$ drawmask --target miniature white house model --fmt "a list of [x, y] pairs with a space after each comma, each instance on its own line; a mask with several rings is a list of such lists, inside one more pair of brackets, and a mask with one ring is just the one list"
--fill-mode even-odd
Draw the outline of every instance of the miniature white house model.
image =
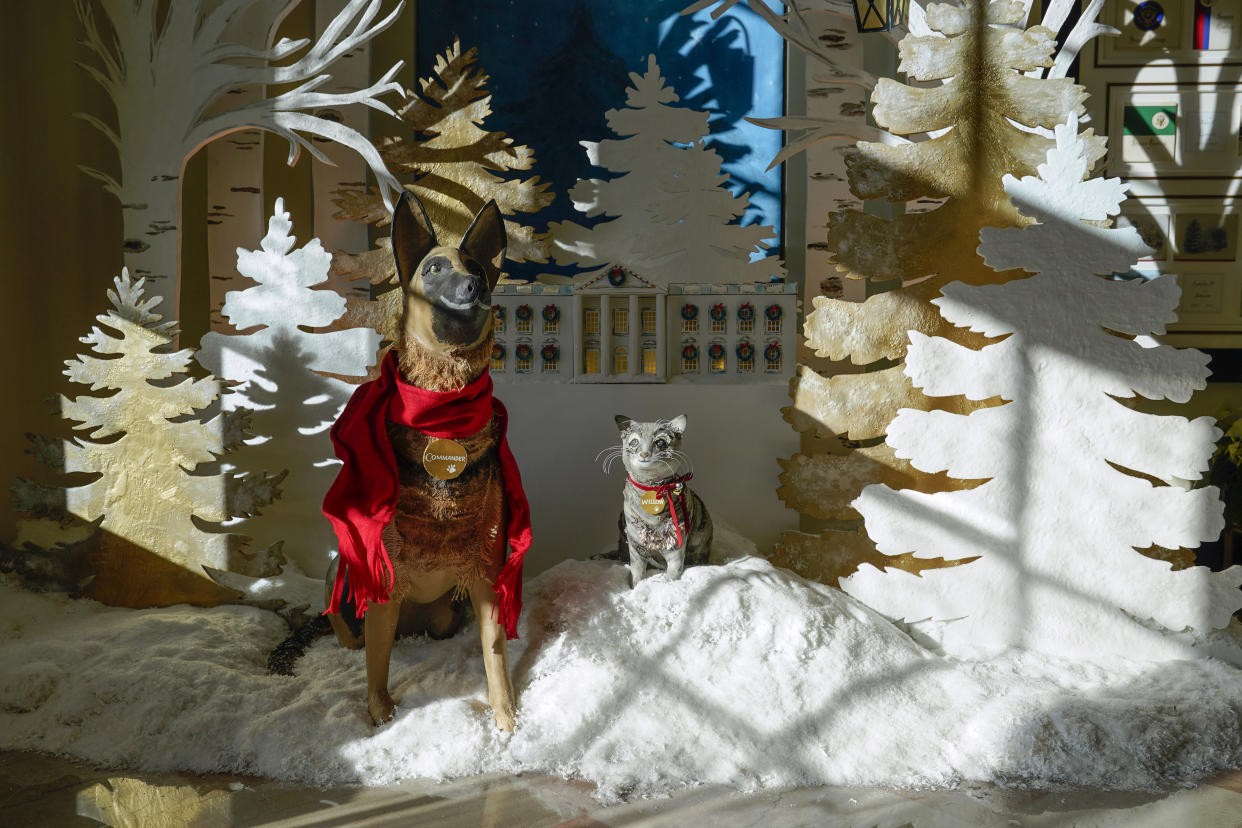
[[493, 291], [496, 334], [491, 366], [492, 376], [511, 381], [596, 382], [628, 383], [682, 381], [733, 382], [785, 380], [792, 376], [797, 332], [796, 285], [781, 282], [729, 284], [655, 284], [616, 264], [594, 278], [578, 285], [500, 284]]

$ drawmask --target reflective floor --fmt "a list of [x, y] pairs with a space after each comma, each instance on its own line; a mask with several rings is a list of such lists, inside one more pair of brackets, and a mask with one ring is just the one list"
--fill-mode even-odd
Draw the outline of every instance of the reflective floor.
[[691, 789], [669, 798], [602, 806], [591, 797], [591, 785], [545, 776], [484, 776], [442, 784], [414, 781], [386, 787], [345, 786], [315, 789], [228, 775], [152, 774], [98, 770], [64, 759], [29, 753], [0, 752], [0, 824], [19, 826], [134, 826], [138, 828], [240, 826], [461, 826], [597, 828], [616, 826], [849, 826], [855, 828], [963, 828], [967, 826], [1116, 826], [1120, 828], [1237, 828], [1242, 825], [1242, 770], [1223, 775], [1191, 788], [1143, 794], [1082, 790], [1068, 792], [1014, 791], [975, 785], [952, 791], [898, 791], [856, 788], [812, 788], [742, 795], [716, 786]]

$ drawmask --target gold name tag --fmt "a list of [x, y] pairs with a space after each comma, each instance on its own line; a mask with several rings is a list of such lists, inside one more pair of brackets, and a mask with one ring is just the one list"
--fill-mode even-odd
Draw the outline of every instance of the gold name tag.
[[654, 491], [644, 491], [641, 496], [640, 501], [642, 508], [649, 513], [655, 515], [661, 514], [664, 510], [666, 506], [666, 499]]
[[435, 439], [426, 447], [422, 460], [424, 466], [428, 473], [437, 479], [446, 480], [454, 479], [461, 474], [466, 465], [468, 457], [466, 450], [460, 443], [450, 439]]

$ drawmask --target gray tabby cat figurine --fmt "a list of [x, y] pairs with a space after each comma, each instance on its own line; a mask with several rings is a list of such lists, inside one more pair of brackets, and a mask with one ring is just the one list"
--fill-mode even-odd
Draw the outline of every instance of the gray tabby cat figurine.
[[686, 415], [681, 415], [669, 421], [639, 422], [618, 414], [614, 419], [621, 433], [620, 454], [627, 473], [627, 481], [623, 489], [623, 506], [619, 522], [620, 535], [618, 551], [623, 560], [628, 552], [632, 588], [642, 581], [649, 563], [659, 568], [662, 559], [669, 580], [679, 580], [685, 566], [708, 563], [713, 534], [712, 520], [701, 498], [686, 485], [693, 476], [688, 457], [679, 448], [687, 423]]

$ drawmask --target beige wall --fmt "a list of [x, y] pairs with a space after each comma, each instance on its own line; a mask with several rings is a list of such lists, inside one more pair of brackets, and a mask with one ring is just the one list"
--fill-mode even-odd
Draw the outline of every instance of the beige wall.
[[9, 3], [4, 3], [3, 65], [0, 75], [4, 113], [0, 139], [0, 171], [4, 200], [4, 219], [0, 224], [3, 275], [0, 279], [0, 301], [5, 321], [0, 327], [0, 377], [7, 399], [0, 409], [0, 469], [6, 491], [0, 511], [0, 539], [11, 539], [14, 518], [6, 488], [12, 475], [33, 475], [36, 465], [24, 453], [26, 431], [47, 431], [53, 425], [43, 398], [67, 389], [62, 361], [76, 353], [77, 337], [87, 333], [104, 297], [104, 284], [120, 270], [122, 229], [118, 203], [75, 167], [79, 162], [107, 169], [116, 164], [110, 148], [87, 123], [71, 117], [78, 110], [109, 113], [101, 91], [72, 61], [83, 56], [77, 44], [78, 24], [72, 3]]

